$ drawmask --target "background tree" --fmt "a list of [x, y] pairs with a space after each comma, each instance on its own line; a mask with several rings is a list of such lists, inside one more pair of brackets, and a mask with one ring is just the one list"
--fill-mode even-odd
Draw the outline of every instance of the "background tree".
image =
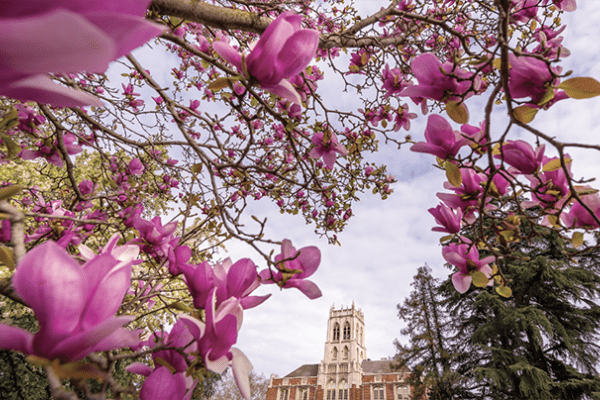
[[[208, 398], [211, 400], [243, 400], [235, 381], [231, 370], [228, 370], [215, 385], [213, 394]], [[251, 392], [250, 400], [265, 400], [269, 383], [269, 379], [262, 374], [259, 374], [252, 370], [249, 375]]]
[[[579, 251], [563, 239], [553, 229], [531, 225], [525, 221], [515, 221], [514, 231], [522, 240], [506, 241], [506, 236], [496, 234], [503, 225], [491, 216], [486, 221], [486, 233], [497, 240], [498, 248], [511, 247], [511, 257], [504, 257], [499, 260], [505, 273], [502, 278], [495, 269], [494, 280], [507, 279], [513, 295], [507, 299], [490, 287], [472, 288], [462, 295], [456, 291], [450, 279], [431, 287], [432, 297], [440, 299], [438, 309], [446, 323], [441, 331], [450, 358], [451, 370], [461, 379], [449, 380], [429, 379], [429, 392], [437, 398], [510, 399], [600, 399], [600, 379], [598, 372], [600, 357], [599, 335], [600, 329], [600, 307], [597, 302], [600, 291], [599, 253], [595, 250]], [[421, 357], [423, 370], [436, 372], [436, 361], [418, 346], [402, 346], [399, 353], [402, 358]], [[411, 307], [401, 315], [418, 314], [422, 308], [421, 303], [407, 303]], [[416, 335], [411, 335], [411, 342], [418, 343], [421, 325]], [[411, 334], [410, 329], [404, 329], [403, 334]], [[529, 216], [535, 215], [535, 210], [530, 210]], [[414, 291], [410, 299], [417, 297]]]

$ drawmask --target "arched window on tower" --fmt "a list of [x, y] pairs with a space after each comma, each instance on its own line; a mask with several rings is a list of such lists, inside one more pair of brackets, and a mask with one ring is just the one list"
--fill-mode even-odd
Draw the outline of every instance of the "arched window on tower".
[[333, 353], [332, 358], [333, 360], [337, 360], [338, 356], [338, 351], [336, 347], [333, 348]]
[[345, 340], [350, 340], [350, 325], [347, 321], [344, 327], [343, 335], [343, 339]]
[[327, 385], [327, 393], [326, 400], [336, 400], [336, 393], [335, 382], [332, 380], [331, 379]]
[[336, 323], [333, 330], [333, 339], [334, 341], [338, 341], [340, 337], [340, 327], [338, 323]]
[[343, 350], [343, 359], [346, 360], [349, 358], [349, 350], [347, 346], [345, 346]]
[[348, 400], [348, 386], [346, 381], [344, 380], [342, 380], [339, 385], [338, 390], [338, 400]]

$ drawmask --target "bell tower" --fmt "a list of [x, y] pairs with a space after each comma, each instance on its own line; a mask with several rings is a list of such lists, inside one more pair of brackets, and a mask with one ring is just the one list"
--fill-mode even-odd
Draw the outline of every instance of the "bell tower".
[[361, 362], [367, 358], [365, 342], [365, 331], [364, 316], [362, 310], [356, 308], [353, 302], [351, 307], [344, 308], [342, 305], [338, 310], [332, 305], [328, 319], [324, 358], [319, 367], [318, 384], [325, 389], [324, 400], [348, 400], [343, 394], [353, 387], [359, 387], [362, 382], [362, 372]]

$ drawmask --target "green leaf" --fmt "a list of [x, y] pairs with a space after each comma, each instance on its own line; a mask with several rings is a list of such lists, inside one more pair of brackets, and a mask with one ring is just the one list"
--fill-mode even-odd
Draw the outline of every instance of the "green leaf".
[[508, 298], [512, 296], [512, 289], [506, 286], [498, 286], [497, 288], [496, 286], [496, 291], [499, 295], [503, 297]]
[[[549, 172], [557, 170], [561, 168], [561, 163], [560, 159], [553, 159], [544, 165], [542, 169], [542, 172]], [[565, 158], [565, 164], [569, 164], [572, 160], [568, 158]]]
[[538, 104], [539, 105], [541, 106], [547, 103], [553, 99], [555, 95], [553, 87], [549, 87], [544, 95]]
[[9, 159], [12, 159], [16, 157], [21, 151], [22, 150], [20, 146], [13, 140], [11, 136], [7, 135], [0, 135], [7, 149], [7, 155]]
[[473, 285], [477, 287], [484, 287], [489, 283], [489, 279], [488, 278], [483, 272], [479, 271], [474, 271], [471, 276]]
[[523, 123], [527, 124], [533, 121], [534, 118], [538, 111], [537, 109], [524, 105], [522, 106], [516, 107], [513, 111], [514, 117], [519, 121]]
[[18, 112], [16, 108], [12, 108], [3, 118], [0, 122], [0, 131], [2, 131], [10, 129], [18, 125], [19, 122], [18, 117]]
[[202, 170], [203, 164], [201, 163], [196, 163], [198, 164], [194, 164], [191, 168], [191, 171], [195, 174], [199, 174]]
[[231, 82], [228, 78], [222, 77], [218, 78], [210, 83], [207, 87], [209, 89], [213, 91], [217, 91], [230, 86]]
[[582, 246], [584, 241], [584, 236], [582, 232], [574, 232], [571, 240], [571, 244], [576, 248], [578, 248]]
[[469, 120], [469, 113], [467, 107], [463, 103], [459, 103], [452, 101], [448, 101], [446, 104], [446, 111], [449, 117], [455, 122], [461, 124], [466, 124]]
[[11, 197], [12, 197], [22, 191], [22, 189], [23, 189], [21, 185], [11, 185], [0, 189], [0, 201], [5, 200]]
[[156, 363], [167, 368], [172, 374], [176, 373], [176, 371], [174, 367], [164, 359], [160, 357], [157, 357], [154, 359], [155, 363]]
[[444, 166], [444, 167], [446, 171], [446, 176], [449, 182], [455, 187], [460, 187], [462, 183], [462, 176], [460, 170], [456, 165], [449, 161], [445, 161]]
[[1, 246], [0, 249], [0, 262], [4, 265], [11, 271], [13, 271], [15, 267], [13, 249], [5, 246]]
[[600, 82], [593, 78], [587, 77], [577, 77], [575, 78], [571, 78], [565, 81], [561, 82], [558, 86], [558, 88], [563, 89], [570, 98], [578, 99], [582, 99], [591, 98], [600, 95]]

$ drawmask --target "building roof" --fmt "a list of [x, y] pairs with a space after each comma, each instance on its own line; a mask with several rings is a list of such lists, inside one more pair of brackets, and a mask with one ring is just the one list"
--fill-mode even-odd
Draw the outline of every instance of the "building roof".
[[364, 360], [361, 364], [364, 374], [369, 374], [395, 373], [400, 371], [394, 370], [391, 367], [394, 362], [393, 360], [384, 360], [376, 361]]
[[318, 370], [319, 364], [305, 364], [285, 376], [286, 378], [293, 377], [316, 377], [318, 373]]
[[[364, 360], [361, 364], [363, 373], [368, 374], [380, 374], [404, 372], [409, 371], [408, 367], [404, 367], [398, 370], [396, 369], [392, 369], [393, 364], [395, 364], [395, 360], [377, 360], [379, 361]], [[318, 373], [319, 364], [305, 364], [285, 376], [285, 378], [298, 377], [316, 377]]]

